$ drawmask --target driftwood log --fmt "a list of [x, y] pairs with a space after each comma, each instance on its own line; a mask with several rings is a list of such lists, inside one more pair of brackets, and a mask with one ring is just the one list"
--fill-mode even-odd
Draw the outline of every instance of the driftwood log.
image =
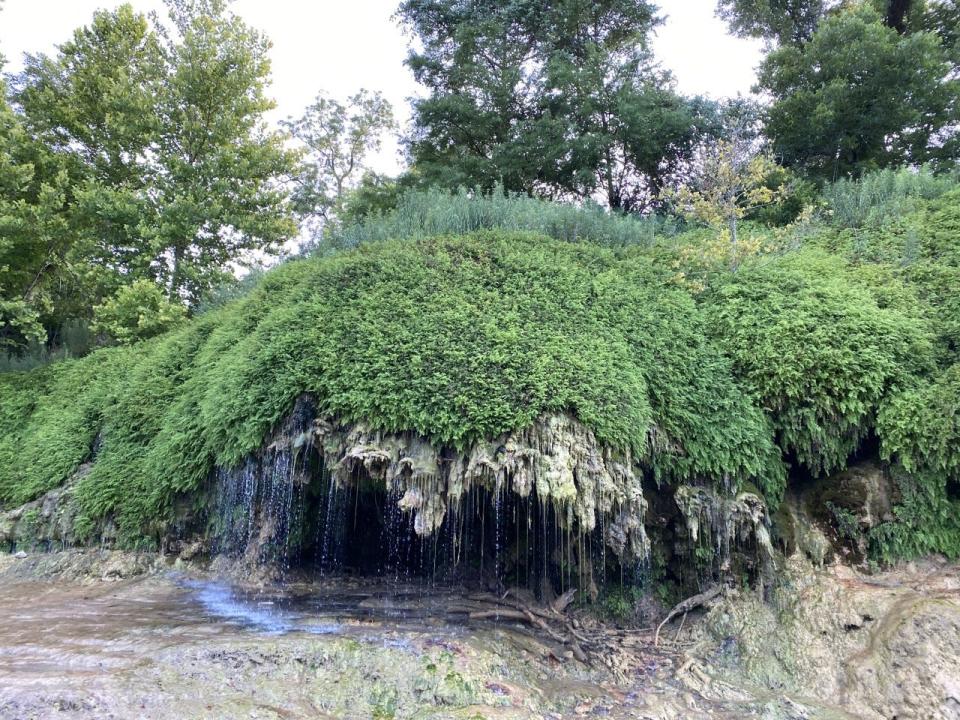
[[509, 590], [501, 594], [485, 593], [470, 594], [447, 607], [447, 613], [465, 615], [468, 619], [477, 621], [502, 620], [519, 623], [527, 627], [546, 642], [546, 654], [560, 662], [575, 660], [590, 666], [605, 666], [618, 677], [630, 678], [639, 670], [646, 670], [651, 666], [669, 665], [674, 662], [675, 651], [655, 649], [662, 629], [670, 620], [710, 601], [723, 591], [722, 584], [677, 604], [657, 628], [641, 628], [626, 630], [608, 627], [585, 618], [577, 618], [566, 611], [576, 596], [576, 591], [569, 590], [549, 604], [541, 605], [523, 593]]
[[658, 646], [660, 633], [663, 627], [673, 619], [682, 613], [685, 615], [692, 610], [704, 605], [720, 595], [723, 591], [725, 585], [719, 584], [705, 591], [686, 599], [675, 606], [660, 623], [656, 629], [654, 636], [654, 647]]

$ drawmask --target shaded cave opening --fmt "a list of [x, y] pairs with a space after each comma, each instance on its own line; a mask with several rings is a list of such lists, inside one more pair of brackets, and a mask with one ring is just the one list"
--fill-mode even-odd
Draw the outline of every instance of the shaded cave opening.
[[441, 524], [430, 534], [417, 534], [414, 513], [400, 507], [404, 489], [355, 470], [350, 483], [336, 482], [318, 449], [306, 445], [294, 452], [272, 451], [249, 458], [241, 468], [219, 471], [215, 479], [218, 497], [211, 521], [217, 554], [258, 565], [270, 566], [287, 578], [347, 577], [376, 578], [398, 583], [417, 583], [432, 586], [459, 586], [471, 591], [503, 593], [510, 590], [546, 603], [572, 589], [593, 600], [608, 590], [645, 585], [651, 573], [647, 559], [623, 562], [606, 543], [606, 519], [601, 516], [590, 532], [581, 532], [567, 509], [548, 498], [539, 498], [535, 487], [528, 496], [475, 484], [448, 508]]

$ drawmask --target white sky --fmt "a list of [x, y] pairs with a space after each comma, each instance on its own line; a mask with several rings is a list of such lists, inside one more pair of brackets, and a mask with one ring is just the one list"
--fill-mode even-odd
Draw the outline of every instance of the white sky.
[[[236, 0], [232, 9], [273, 41], [272, 57], [273, 79], [272, 93], [278, 104], [274, 119], [298, 115], [322, 88], [334, 97], [346, 97], [362, 87], [382, 91], [393, 104], [399, 120], [404, 124], [410, 114], [407, 99], [417, 93], [417, 87], [403, 63], [408, 41], [390, 17], [400, 0]], [[659, 5], [668, 22], [660, 28], [653, 47], [660, 62], [674, 73], [679, 91], [688, 94], [708, 94], [716, 98], [749, 93], [760, 57], [761, 43], [729, 37], [724, 24], [714, 16], [715, 0], [660, 0]], [[88, 23], [95, 9], [120, 5], [120, 0], [5, 0], [0, 7], [0, 51], [7, 59], [6, 71], [18, 72], [24, 52], [52, 52], [58, 44], [68, 39], [74, 29]], [[390, 143], [372, 164], [378, 171], [395, 173], [400, 167], [396, 143]], [[162, 0], [130, 0], [137, 11], [164, 10]]]

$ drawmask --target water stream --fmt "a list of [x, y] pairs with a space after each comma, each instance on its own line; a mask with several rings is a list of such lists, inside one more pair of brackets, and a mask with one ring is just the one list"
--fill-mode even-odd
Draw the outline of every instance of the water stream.
[[736, 691], [731, 695], [704, 695], [677, 680], [678, 659], [668, 651], [641, 650], [629, 675], [616, 679], [603, 669], [551, 658], [549, 640], [511, 621], [476, 621], [450, 609], [466, 600], [464, 589], [415, 579], [325, 577], [264, 588], [232, 584], [222, 579], [170, 572], [116, 582], [44, 581], [6, 578], [0, 591], [0, 717], [4, 720], [196, 719], [398, 718], [613, 718], [829, 718], [850, 716], [791, 711], [790, 701]]

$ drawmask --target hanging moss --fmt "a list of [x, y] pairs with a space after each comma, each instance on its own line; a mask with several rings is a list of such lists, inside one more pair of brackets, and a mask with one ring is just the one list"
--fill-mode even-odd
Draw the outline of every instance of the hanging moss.
[[196, 489], [216, 463], [232, 466], [257, 447], [302, 392], [316, 397], [320, 414], [388, 431], [413, 431], [440, 446], [467, 448], [472, 442], [528, 427], [544, 413], [569, 412], [592, 431], [603, 445], [627, 451], [665, 480], [741, 481], [750, 478], [776, 492], [784, 473], [766, 421], [736, 386], [728, 362], [704, 332], [703, 321], [692, 299], [681, 289], [667, 285], [645, 257], [622, 258], [610, 250], [514, 233], [484, 233], [468, 237], [385, 243], [330, 258], [292, 262], [268, 274], [252, 294], [168, 334], [128, 349], [113, 349], [3, 380], [4, 404], [0, 501], [19, 504], [59, 484], [97, 448], [94, 467], [78, 489], [78, 503], [91, 518], [116, 513], [131, 536], [162, 521], [175, 495]]
[[873, 430], [877, 413], [887, 395], [911, 385], [934, 370], [933, 335], [923, 320], [894, 308], [882, 307], [874, 293], [837, 258], [810, 250], [747, 265], [716, 288], [705, 300], [714, 337], [734, 362], [734, 372], [768, 415], [775, 428], [779, 445], [817, 475], [843, 467], [860, 442]]

